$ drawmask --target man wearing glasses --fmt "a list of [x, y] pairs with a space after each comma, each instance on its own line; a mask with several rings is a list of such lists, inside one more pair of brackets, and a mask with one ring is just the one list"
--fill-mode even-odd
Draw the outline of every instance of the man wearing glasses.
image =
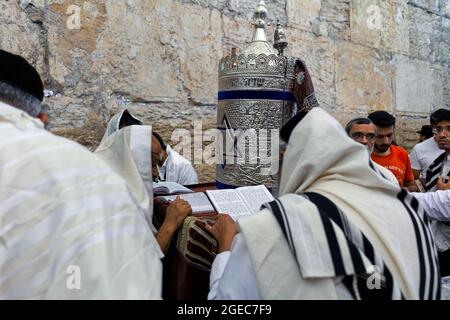
[[[371, 120], [367, 118], [355, 118], [348, 123], [345, 128], [348, 135], [352, 139], [366, 147], [370, 156], [374, 150], [377, 128]], [[391, 182], [398, 185], [398, 182], [394, 174], [386, 168], [380, 165], [375, 162], [373, 162], [376, 168]]]
[[[431, 114], [431, 121], [433, 124], [433, 132], [435, 140], [442, 152], [433, 162], [428, 168], [426, 174], [425, 190], [428, 192], [433, 191], [450, 189], [450, 185], [448, 181], [450, 174], [450, 110], [446, 109], [440, 109]], [[450, 223], [440, 222], [433, 222], [431, 226], [435, 236], [436, 244], [439, 252], [438, 254], [440, 265], [441, 276], [450, 276]]]
[[433, 191], [437, 189], [441, 190], [446, 189], [450, 189], [450, 185], [448, 181], [450, 174], [450, 110], [446, 109], [439, 109], [432, 114], [431, 119], [433, 124], [433, 132], [435, 140], [442, 153], [439, 155], [427, 169], [425, 187], [426, 191]]
[[377, 126], [377, 134], [375, 139], [374, 150], [371, 156], [372, 160], [382, 166], [390, 170], [396, 177], [399, 183], [400, 187], [410, 188], [414, 188], [414, 178], [408, 153], [404, 149], [393, 144], [395, 127], [395, 118], [385, 111], [376, 111], [368, 115], [368, 118]]

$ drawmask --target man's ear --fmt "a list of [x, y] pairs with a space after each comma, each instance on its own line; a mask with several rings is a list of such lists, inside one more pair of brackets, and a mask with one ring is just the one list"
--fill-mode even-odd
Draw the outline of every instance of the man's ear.
[[40, 112], [37, 117], [39, 118], [44, 125], [47, 125], [49, 120], [48, 114], [44, 112]]

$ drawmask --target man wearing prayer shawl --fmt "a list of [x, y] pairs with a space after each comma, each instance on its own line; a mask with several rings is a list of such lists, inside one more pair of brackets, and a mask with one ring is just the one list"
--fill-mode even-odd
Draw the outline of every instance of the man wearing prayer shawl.
[[191, 185], [198, 184], [198, 177], [196, 172], [190, 161], [185, 158], [173, 149], [162, 139], [160, 135], [153, 131], [152, 148], [152, 155], [153, 175], [156, 181], [175, 182], [182, 185]]
[[141, 125], [144, 123], [143, 122], [132, 114], [126, 109], [123, 109], [118, 113], [113, 116], [112, 116], [107, 125], [107, 127], [101, 142], [102, 143], [110, 136], [114, 133], [127, 126], [136, 125]]
[[177, 199], [168, 206], [163, 224], [157, 232], [152, 223], [153, 210], [152, 173], [152, 126], [132, 125], [123, 128], [115, 132], [104, 140], [97, 149], [95, 153], [119, 175], [127, 181], [131, 192], [142, 208], [146, 215], [147, 223], [151, 227], [154, 234], [164, 253], [166, 253], [172, 238], [175, 233], [183, 223], [185, 217], [190, 214], [192, 210], [188, 202], [181, 199]]
[[288, 145], [283, 159], [279, 195], [277, 200], [266, 205], [259, 213], [239, 219], [237, 224], [227, 215], [219, 215], [214, 225], [208, 227], [219, 242], [219, 252], [212, 266], [209, 299], [438, 299], [440, 295], [439, 271], [435, 247], [428, 220], [416, 199], [381, 176], [380, 172], [370, 165], [369, 155], [365, 147], [349, 138], [339, 123], [321, 108], [303, 108], [302, 100], [297, 100], [300, 112], [285, 126], [280, 135]]
[[162, 289], [162, 252], [146, 221], [144, 212], [129, 190], [125, 181], [117, 175], [100, 159], [76, 143], [54, 135], [44, 129], [44, 125], [38, 118], [45, 119], [42, 109], [43, 89], [42, 82], [36, 70], [22, 58], [0, 50], [0, 299], [161, 299]]

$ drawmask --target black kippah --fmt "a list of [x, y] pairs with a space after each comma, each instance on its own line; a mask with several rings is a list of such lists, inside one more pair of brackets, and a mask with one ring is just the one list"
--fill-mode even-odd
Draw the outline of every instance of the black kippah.
[[44, 96], [44, 89], [43, 84], [39, 75], [35, 68], [28, 63], [23, 57], [1, 50], [0, 51], [0, 82], [4, 82], [29, 94], [42, 101]]

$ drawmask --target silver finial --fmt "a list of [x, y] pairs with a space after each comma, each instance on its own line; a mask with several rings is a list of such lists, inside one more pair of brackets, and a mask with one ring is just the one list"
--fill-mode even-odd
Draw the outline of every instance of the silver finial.
[[255, 28], [251, 44], [243, 53], [247, 55], [252, 54], [267, 54], [265, 55], [276, 54], [273, 50], [269, 45], [266, 38], [265, 29], [268, 24], [266, 21], [268, 12], [264, 1], [261, 0], [255, 9], [253, 18], [254, 18], [253, 24]]
[[262, 0], [261, 0], [257, 6], [254, 12], [254, 19], [255, 19], [254, 23], [256, 27], [256, 28], [260, 28], [265, 29], [266, 25], [265, 19], [266, 21], [268, 11], [267, 10], [265, 4], [266, 3]]
[[283, 56], [285, 48], [288, 46], [288, 43], [284, 29], [282, 28], [280, 23], [278, 19], [277, 21], [277, 25], [274, 36], [274, 42], [273, 46], [278, 52], [279, 56]]

